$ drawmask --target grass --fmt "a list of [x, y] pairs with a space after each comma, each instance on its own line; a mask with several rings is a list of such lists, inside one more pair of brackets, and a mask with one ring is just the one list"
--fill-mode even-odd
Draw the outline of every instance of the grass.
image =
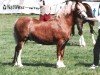
[[[15, 45], [16, 45], [13, 37], [13, 25], [16, 20], [17, 19], [21, 16], [28, 16], [38, 18], [38, 15], [22, 15], [16, 14], [18, 15], [0, 15], [0, 75], [100, 75], [100, 68], [98, 68], [95, 70], [90, 70], [89, 68], [92, 63], [93, 59], [93, 55], [92, 53], [93, 47], [91, 39], [91, 36], [89, 32], [89, 28], [87, 24], [85, 25], [83, 30], [84, 32], [85, 42], [86, 40], [87, 46], [85, 47], [79, 47], [78, 45], [79, 35], [77, 33], [77, 29], [76, 31], [76, 35], [72, 37], [71, 38], [67, 45], [66, 45], [64, 57], [64, 62], [66, 66], [65, 68], [61, 68], [59, 69], [55, 68], [56, 60], [56, 46], [54, 45], [43, 45], [35, 43], [36, 42], [29, 41], [26, 43], [23, 49], [22, 56], [22, 60], [24, 67], [25, 68], [20, 68], [12, 66], [12, 62], [13, 58]], [[95, 26], [95, 30], [97, 34], [97, 26]], [[98, 35], [95, 35], [95, 39], [97, 36]]]

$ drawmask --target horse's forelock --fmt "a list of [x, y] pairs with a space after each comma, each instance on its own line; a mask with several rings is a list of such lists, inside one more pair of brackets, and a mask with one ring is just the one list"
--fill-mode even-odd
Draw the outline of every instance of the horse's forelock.
[[81, 3], [78, 2], [77, 7], [83, 16], [87, 17], [86, 10], [85, 6]]
[[75, 10], [75, 6], [76, 2], [73, 2], [72, 7], [72, 8], [70, 9]]
[[75, 10], [75, 6], [76, 2], [74, 1], [69, 1], [67, 6], [66, 9], [66, 14], [70, 14], [71, 12]]
[[79, 7], [81, 11], [85, 11], [86, 13], [86, 8], [85, 7], [82, 3], [78, 3]]

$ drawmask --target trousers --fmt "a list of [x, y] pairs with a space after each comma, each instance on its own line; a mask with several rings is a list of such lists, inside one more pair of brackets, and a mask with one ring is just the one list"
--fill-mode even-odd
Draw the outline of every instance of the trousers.
[[93, 52], [94, 58], [93, 63], [94, 65], [98, 65], [99, 63], [100, 50], [100, 28], [98, 31], [97, 41], [96, 39], [96, 44], [94, 46]]

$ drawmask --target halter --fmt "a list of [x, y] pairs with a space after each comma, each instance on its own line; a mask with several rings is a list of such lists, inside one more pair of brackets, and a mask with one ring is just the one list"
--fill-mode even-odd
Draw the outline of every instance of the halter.
[[80, 11], [79, 9], [78, 13], [81, 17], [82, 18], [88, 17], [87, 16], [86, 11], [84, 10]]

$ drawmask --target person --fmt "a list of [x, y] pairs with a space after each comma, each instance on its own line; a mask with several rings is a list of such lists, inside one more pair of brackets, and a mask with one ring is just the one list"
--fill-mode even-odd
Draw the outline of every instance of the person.
[[98, 21], [98, 25], [99, 25], [98, 27], [99, 31], [98, 29], [98, 34], [97, 38], [96, 43], [94, 46], [93, 53], [93, 58], [94, 56], [93, 60], [94, 58], [93, 63], [93, 65], [89, 68], [92, 69], [96, 69], [94, 68], [98, 67], [99, 61], [100, 51], [100, 14], [99, 16], [92, 18], [87, 17], [86, 20]]
[[52, 15], [51, 14], [51, 9], [50, 5], [46, 5], [44, 0], [40, 0], [39, 4], [40, 6], [40, 16], [39, 20], [42, 21], [46, 21], [50, 20]]

